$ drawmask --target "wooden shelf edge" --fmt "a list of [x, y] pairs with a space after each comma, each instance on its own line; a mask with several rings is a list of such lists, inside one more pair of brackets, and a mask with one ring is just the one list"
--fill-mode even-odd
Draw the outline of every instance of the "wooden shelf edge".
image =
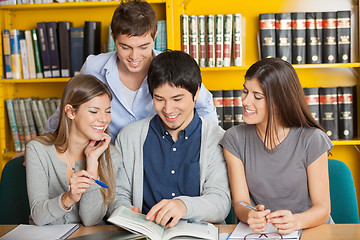
[[0, 81], [0, 83], [10, 84], [21, 83], [54, 83], [67, 82], [71, 79], [68, 77], [66, 78], [51, 78], [33, 79], [4, 79]]
[[[50, 3], [34, 4], [30, 4], [8, 5], [2, 5], [1, 4], [0, 9], [7, 10], [26, 10], [54, 8], [69, 8], [80, 7], [84, 8], [89, 7], [89, 8], [100, 7], [108, 7], [117, 6], [121, 3], [118, 1], [98, 1], [96, 2], [76, 2], [54, 3]], [[166, 3], [166, 0], [147, 0], [147, 2], [151, 4]]]

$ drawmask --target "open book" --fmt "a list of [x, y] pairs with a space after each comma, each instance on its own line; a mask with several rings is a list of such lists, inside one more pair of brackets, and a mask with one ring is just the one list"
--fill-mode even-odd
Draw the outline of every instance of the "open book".
[[[241, 222], [240, 221], [228, 239], [244, 239], [244, 237], [248, 234], [253, 233], [249, 225]], [[282, 235], [282, 239], [300, 239], [301, 233], [301, 231], [299, 230], [293, 232], [288, 234]], [[261, 233], [272, 233], [277, 232], [277, 228], [274, 227], [271, 223], [267, 223], [267, 227], [265, 232], [262, 232], [258, 234], [261, 235]], [[259, 237], [254, 235], [251, 238], [247, 237], [247, 239], [259, 239]]]
[[150, 239], [155, 240], [182, 239], [189, 239], [193, 238], [213, 240], [218, 240], [218, 229], [214, 225], [209, 223], [186, 220], [180, 220], [175, 227], [169, 228], [159, 225], [154, 222], [146, 220], [146, 216], [143, 214], [135, 212], [123, 206], [115, 210], [113, 214], [109, 217], [108, 221], [129, 231], [143, 234], [149, 237]]

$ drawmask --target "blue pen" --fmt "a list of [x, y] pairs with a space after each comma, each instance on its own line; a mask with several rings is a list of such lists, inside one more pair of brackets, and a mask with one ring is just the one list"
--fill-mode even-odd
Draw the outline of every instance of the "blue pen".
[[256, 208], [241, 201], [239, 201], [237, 202], [243, 206], [247, 207], [249, 209], [256, 211], [258, 211]]
[[[93, 178], [91, 178], [94, 182], [95, 180], [95, 184], [96, 183], [100, 186], [105, 188], [109, 188], [109, 186], [100, 181]], [[74, 170], [75, 173], [75, 168], [73, 168], [71, 169]]]

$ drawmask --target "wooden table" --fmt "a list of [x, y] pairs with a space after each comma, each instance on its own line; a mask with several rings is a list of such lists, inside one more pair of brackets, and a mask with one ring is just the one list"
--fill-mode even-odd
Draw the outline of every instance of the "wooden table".
[[[360, 240], [360, 224], [325, 224], [315, 228], [309, 229], [304, 230], [302, 234], [301, 240], [355, 240]], [[73, 233], [69, 239], [80, 236], [103, 231], [117, 230], [121, 231], [121, 229], [113, 225], [102, 225], [100, 226], [87, 227], [81, 226], [74, 234]], [[8, 232], [15, 228], [18, 225], [0, 225], [0, 237], [4, 235]], [[224, 232], [228, 233], [232, 232], [236, 225], [216, 225], [219, 229], [220, 233]]]

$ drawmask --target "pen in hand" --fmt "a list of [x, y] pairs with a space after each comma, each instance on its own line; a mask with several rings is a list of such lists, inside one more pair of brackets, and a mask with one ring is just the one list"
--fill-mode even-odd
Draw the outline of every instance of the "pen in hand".
[[238, 203], [245, 207], [247, 207], [249, 209], [256, 211], [258, 211], [256, 208], [248, 204], [241, 201], [238, 201]]
[[[97, 180], [93, 178], [91, 178], [92, 180], [100, 186], [105, 188], [109, 188], [109, 186], [99, 180]], [[73, 168], [71, 169], [74, 170], [75, 173], [75, 168]]]

